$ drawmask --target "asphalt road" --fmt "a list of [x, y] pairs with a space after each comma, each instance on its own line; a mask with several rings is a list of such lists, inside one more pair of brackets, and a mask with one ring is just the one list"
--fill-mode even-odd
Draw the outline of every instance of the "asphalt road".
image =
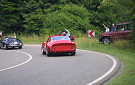
[[118, 70], [120, 66], [117, 58], [108, 55], [95, 52], [81, 50], [77, 50], [77, 54], [74, 56], [63, 55], [61, 56], [58, 55], [56, 56], [47, 57], [46, 55], [42, 55], [41, 52], [41, 46], [39, 45], [23, 45], [25, 46], [21, 49], [14, 49], [6, 50], [0, 49], [0, 85], [94, 85], [92, 84], [98, 85], [103, 83], [112, 77]]

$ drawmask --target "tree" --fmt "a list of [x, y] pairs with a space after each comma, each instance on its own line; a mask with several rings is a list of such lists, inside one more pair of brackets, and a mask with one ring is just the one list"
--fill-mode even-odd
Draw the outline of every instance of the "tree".
[[22, 12], [23, 13], [21, 13], [24, 19], [23, 21], [24, 25], [23, 25], [25, 29], [25, 32], [30, 33], [30, 34], [35, 33], [39, 35], [40, 35], [40, 32], [43, 28], [43, 22], [44, 16], [41, 6], [42, 8], [43, 3], [42, 5], [43, 2], [40, 0], [36, 2], [35, 0], [31, 0], [29, 1], [25, 1], [22, 6], [21, 8]]
[[132, 32], [132, 36], [131, 34], [133, 40], [132, 40], [134, 44], [135, 42], [135, 1], [131, 0], [133, 1], [132, 7], [131, 18], [133, 26]]
[[62, 30], [66, 28], [69, 28], [69, 30], [73, 30], [85, 32], [90, 28], [89, 22], [90, 24], [88, 10], [82, 6], [80, 6], [73, 4], [67, 4], [65, 5], [58, 5], [60, 6], [54, 5], [48, 9], [47, 9], [44, 11], [48, 14], [45, 15], [44, 25], [44, 29], [50, 29], [51, 32], [58, 32], [58, 30]]
[[1, 9], [0, 14], [0, 29], [4, 31], [5, 32], [16, 32], [21, 30], [20, 27], [21, 29], [20, 25], [21, 23], [20, 19], [21, 17], [18, 9], [19, 7], [19, 2], [20, 4], [21, 0], [20, 1], [14, 0], [15, 1], [9, 0], [1, 0], [0, 3], [0, 11]]

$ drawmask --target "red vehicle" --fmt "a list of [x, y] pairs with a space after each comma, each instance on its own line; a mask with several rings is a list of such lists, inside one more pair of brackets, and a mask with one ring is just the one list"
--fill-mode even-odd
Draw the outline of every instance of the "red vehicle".
[[107, 44], [105, 45], [109, 44], [115, 40], [124, 39], [128, 39], [129, 37], [129, 33], [130, 35], [132, 31], [130, 30], [129, 29], [131, 25], [130, 24], [132, 23], [127, 22], [125, 23], [121, 23], [116, 25], [116, 31], [107, 32], [100, 35], [99, 40], [101, 42], [104, 44]]
[[50, 36], [47, 41], [48, 42], [43, 42], [42, 45], [41, 50], [43, 55], [47, 54], [45, 55], [50, 56], [52, 55], [50, 54], [61, 53], [70, 53], [71, 55], [75, 55], [76, 53], [76, 46], [75, 42], [70, 39], [69, 37], [65, 36], [60, 36], [56, 35], [58, 36]]

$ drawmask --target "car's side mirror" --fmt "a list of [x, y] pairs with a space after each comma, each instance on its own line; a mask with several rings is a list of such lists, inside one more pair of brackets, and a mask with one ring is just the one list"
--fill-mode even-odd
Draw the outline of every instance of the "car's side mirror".
[[75, 36], [73, 36], [69, 38], [73, 41], [74, 39], [75, 41]]
[[43, 42], [42, 45], [45, 45], [46, 43], [47, 42]]
[[75, 38], [71, 38], [72, 41], [76, 39]]

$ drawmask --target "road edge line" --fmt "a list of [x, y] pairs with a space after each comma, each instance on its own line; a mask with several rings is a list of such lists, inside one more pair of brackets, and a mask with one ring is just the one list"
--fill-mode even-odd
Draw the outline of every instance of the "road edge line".
[[32, 56], [29, 54], [25, 52], [19, 51], [11, 50], [9, 51], [19, 52], [25, 54], [29, 56], [29, 59], [28, 60], [24, 62], [10, 67], [2, 69], [0, 69], [0, 72], [14, 68], [25, 64], [32, 60]]
[[78, 50], [85, 51], [89, 52], [96, 53], [107, 56], [107, 57], [111, 59], [113, 63], [112, 67], [109, 69], [111, 70], [109, 70], [104, 74], [93, 81], [85, 85], [92, 85], [97, 83], [106, 77], [113, 72], [117, 65], [117, 63], [115, 59], [116, 58], [114, 58], [111, 56], [107, 54], [93, 51], [86, 50], [76, 49]]

